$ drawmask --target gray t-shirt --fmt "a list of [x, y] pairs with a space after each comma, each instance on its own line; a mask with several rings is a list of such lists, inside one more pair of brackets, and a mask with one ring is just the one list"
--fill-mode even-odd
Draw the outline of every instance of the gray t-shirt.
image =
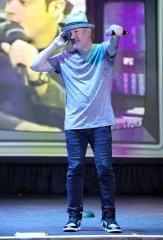
[[54, 70], [62, 75], [65, 84], [66, 92], [66, 107], [65, 126], [65, 130], [76, 129], [94, 128], [99, 127], [111, 125], [115, 124], [115, 119], [111, 103], [112, 74], [114, 65], [115, 59], [109, 57], [106, 51], [106, 42], [99, 44], [93, 44], [92, 48], [87, 52], [82, 53], [77, 51], [78, 50], [68, 51], [66, 50], [61, 53], [48, 58], [49, 63], [53, 66]]

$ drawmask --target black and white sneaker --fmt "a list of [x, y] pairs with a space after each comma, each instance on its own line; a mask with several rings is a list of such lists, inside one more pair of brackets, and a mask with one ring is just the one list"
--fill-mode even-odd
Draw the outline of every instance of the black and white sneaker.
[[66, 232], [76, 232], [80, 230], [81, 229], [82, 213], [78, 213], [78, 214], [74, 212], [70, 212], [69, 215], [69, 219], [66, 225], [64, 226], [63, 231]]
[[117, 223], [115, 219], [113, 218], [104, 218], [102, 219], [103, 225], [104, 230], [110, 233], [121, 233], [122, 231], [120, 227]]

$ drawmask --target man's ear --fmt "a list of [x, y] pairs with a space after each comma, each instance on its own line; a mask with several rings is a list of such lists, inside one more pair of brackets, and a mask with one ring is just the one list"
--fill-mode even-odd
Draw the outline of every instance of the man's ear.
[[63, 14], [66, 7], [66, 1], [64, 0], [55, 0], [51, 2], [50, 1], [48, 8], [48, 12], [54, 17], [58, 19]]
[[88, 28], [87, 29], [88, 36], [91, 36], [91, 30], [92, 29]]

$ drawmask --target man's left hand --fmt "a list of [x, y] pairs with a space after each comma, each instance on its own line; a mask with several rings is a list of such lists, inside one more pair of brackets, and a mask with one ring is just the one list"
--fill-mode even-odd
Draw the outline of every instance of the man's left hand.
[[121, 26], [117, 25], [113, 24], [115, 25], [111, 25], [109, 29], [111, 30], [109, 31], [114, 31], [115, 33], [115, 37], [119, 37], [123, 35], [123, 28]]

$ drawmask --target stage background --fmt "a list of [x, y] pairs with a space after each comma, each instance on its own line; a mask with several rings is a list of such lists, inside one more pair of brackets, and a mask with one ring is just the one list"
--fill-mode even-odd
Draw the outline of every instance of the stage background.
[[[156, 1], [142, 0], [143, 1], [129, 0], [116, 1], [106, 0], [99, 1], [87, 0], [85, 8], [90, 22], [95, 23], [96, 27], [93, 31], [93, 41], [99, 43], [107, 39], [104, 32], [111, 24], [116, 23], [123, 26], [130, 33], [126, 36], [122, 36], [121, 38], [113, 82], [113, 93], [112, 100], [117, 123], [113, 128], [113, 157], [140, 158], [161, 158], [163, 155], [163, 114], [162, 103], [163, 99], [162, 68], [162, 46], [163, 39], [162, 34], [163, 10], [163, 4], [161, 0]], [[1, 71], [0, 80], [2, 80], [2, 85], [0, 89], [0, 105], [1, 109], [0, 116], [0, 154], [4, 156], [67, 156], [63, 131], [64, 117], [64, 103], [63, 105], [64, 90], [61, 82], [49, 85], [47, 95], [42, 98], [37, 96], [40, 102], [36, 102], [36, 96], [33, 94], [34, 89], [30, 86], [21, 86], [17, 89], [12, 78], [14, 74], [15, 68], [10, 72], [4, 61], [1, 67]], [[2, 34], [0, 40], [4, 42], [3, 34], [8, 36], [10, 32], [15, 31], [15, 27], [9, 25], [9, 29], [7, 28]], [[30, 100], [35, 99], [35, 104], [27, 99], [30, 95], [26, 91], [28, 87], [32, 93]], [[87, 156], [93, 157], [92, 150], [88, 148]], [[17, 98], [20, 95], [26, 97], [22, 101]], [[51, 79], [53, 77], [45, 74], [45, 78]], [[6, 93], [11, 97], [10, 102], [6, 97]], [[80, 2], [76, 1], [78, 6], [82, 6]], [[6, 77], [4, 79], [3, 70], [5, 70]], [[0, 51], [0, 55], [4, 55], [3, 51]], [[24, 105], [24, 100], [29, 103]], [[10, 116], [9, 112], [15, 114]], [[53, 87], [58, 88], [52, 91]], [[28, 120], [33, 119], [34, 123]], [[106, 13], [111, 10], [111, 14]], [[16, 76], [15, 81], [19, 80]], [[29, 29], [25, 29], [27, 33]], [[6, 40], [10, 40], [6, 36]], [[2, 57], [0, 61], [2, 63]]]
[[[145, 55], [144, 66], [143, 70], [147, 78], [145, 97], [140, 97], [143, 102], [138, 100], [137, 103], [143, 103], [149, 116], [143, 115], [143, 125], [137, 128], [115, 129], [113, 135], [113, 164], [116, 177], [116, 194], [140, 194], [163, 195], [163, 148], [162, 146], [163, 136], [162, 98], [163, 86], [162, 84], [163, 74], [162, 50], [163, 42], [162, 32], [163, 12], [163, 4], [161, 0], [155, 1], [146, 0], [140, 2], [144, 4], [144, 12], [149, 14], [141, 21], [144, 21], [146, 30], [141, 30], [147, 33], [145, 40], [144, 51], [148, 50]], [[20, 196], [24, 194], [65, 194], [67, 162], [67, 157], [64, 140], [64, 133], [44, 133], [20, 131], [0, 130], [0, 194], [15, 194]], [[96, 1], [97, 5], [94, 6], [95, 0], [87, 0], [88, 14], [90, 21], [95, 23], [97, 27], [93, 34], [94, 39], [98, 42], [102, 41], [104, 28], [101, 25], [104, 18], [98, 8], [103, 9], [104, 3], [110, 3], [115, 1]], [[98, 194], [98, 185], [92, 152], [88, 149], [86, 161], [84, 188], [84, 193]], [[138, 1], [127, 1], [116, 1], [120, 3], [137, 3]], [[132, 63], [133, 59], [132, 56], [127, 56], [127, 62]], [[142, 135], [141, 128], [146, 134]], [[125, 81], [127, 75], [123, 73]], [[135, 75], [132, 75], [134, 80]]]
[[[13, 157], [5, 157], [5, 163], [0, 163], [0, 195], [7, 195], [9, 194], [14, 195], [34, 195], [32, 194], [43, 195], [59, 194], [63, 195], [66, 194], [66, 180], [67, 162], [67, 158], [59, 157], [22, 157], [16, 157], [14, 160]], [[163, 159], [145, 159], [122, 159], [117, 158], [112, 160], [116, 179], [116, 194], [137, 195], [163, 195], [163, 165], [162, 163]], [[96, 171], [93, 158], [86, 158], [84, 188], [84, 193], [95, 195], [99, 193], [99, 189]]]

